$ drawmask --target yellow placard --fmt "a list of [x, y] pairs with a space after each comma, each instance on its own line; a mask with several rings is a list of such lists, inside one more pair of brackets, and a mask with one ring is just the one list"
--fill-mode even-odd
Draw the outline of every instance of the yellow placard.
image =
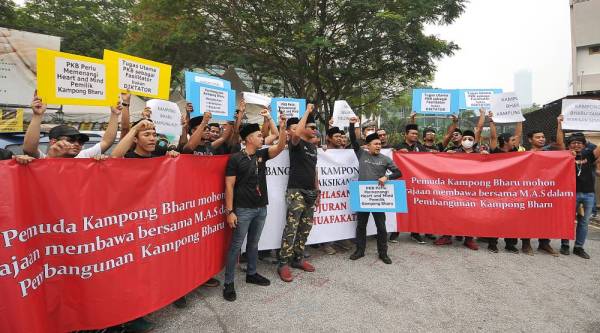
[[20, 108], [18, 109], [0, 109], [0, 133], [20, 132], [24, 132], [23, 125], [23, 116], [24, 110]]
[[118, 100], [118, 91], [108, 76], [108, 69], [103, 60], [45, 49], [37, 48], [37, 76], [38, 96], [42, 98], [43, 102], [49, 104], [83, 105], [106, 106], [114, 105]]
[[166, 64], [128, 55], [108, 50], [104, 50], [104, 59], [107, 65], [108, 75], [111, 81], [117, 85], [117, 89], [122, 92], [128, 91], [133, 94], [146, 97], [167, 100], [169, 99], [171, 75], [171, 66]]

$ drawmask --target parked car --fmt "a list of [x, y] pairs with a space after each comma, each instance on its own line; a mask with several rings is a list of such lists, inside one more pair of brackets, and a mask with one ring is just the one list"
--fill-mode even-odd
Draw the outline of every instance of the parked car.
[[[26, 133], [0, 133], [0, 147], [11, 151], [15, 154], [23, 154], [22, 146], [25, 134]], [[102, 137], [101, 134], [86, 131], [81, 132], [88, 135], [90, 139], [89, 141], [85, 143], [84, 148], [89, 148], [101, 141]], [[46, 152], [48, 147], [49, 140], [48, 133], [40, 133], [39, 148], [42, 152]], [[113, 145], [108, 151], [104, 152], [105, 155], [109, 155], [118, 142], [118, 140], [116, 140]]]

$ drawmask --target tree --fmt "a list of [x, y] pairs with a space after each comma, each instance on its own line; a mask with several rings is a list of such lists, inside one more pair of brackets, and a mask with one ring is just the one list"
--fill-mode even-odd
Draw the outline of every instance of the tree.
[[12, 28], [62, 37], [61, 51], [94, 57], [102, 58], [104, 49], [117, 49], [127, 30], [130, 12], [135, 0], [112, 0], [108, 1], [86, 0], [29, 0], [21, 7], [15, 7], [16, 17]]
[[539, 110], [542, 107], [534, 102], [530, 107], [522, 109], [522, 113], [525, 114], [535, 111]]
[[357, 110], [375, 108], [381, 99], [394, 97], [404, 89], [427, 81], [435, 70], [433, 59], [452, 54], [457, 45], [423, 33], [423, 25], [427, 23], [451, 23], [464, 9], [464, 0], [404, 0], [370, 1], [348, 0], [277, 0], [253, 1], [227, 0], [223, 1], [193, 0], [170, 2], [162, 0], [141, 0], [133, 15], [134, 21], [126, 42], [129, 51], [155, 55], [160, 59], [167, 59], [171, 53], [184, 52], [186, 57], [172, 57], [171, 63], [175, 69], [220, 66], [224, 68], [231, 65], [245, 70], [252, 79], [255, 91], [261, 91], [262, 82], [281, 82], [282, 90], [288, 94], [307, 98], [323, 105], [326, 117], [332, 112], [334, 100], [348, 99]]
[[11, 0], [0, 0], [0, 18], [1, 26], [5, 28], [14, 28], [15, 23], [17, 15], [16, 16], [15, 3]]

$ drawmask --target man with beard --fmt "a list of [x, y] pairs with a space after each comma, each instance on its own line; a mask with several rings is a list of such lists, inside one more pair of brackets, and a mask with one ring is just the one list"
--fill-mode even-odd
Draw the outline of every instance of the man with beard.
[[[354, 124], [359, 120], [355, 117], [350, 119], [350, 137], [352, 145], [359, 162], [359, 181], [377, 180], [380, 186], [384, 186], [385, 182], [391, 179], [395, 179], [400, 177], [401, 173], [390, 158], [380, 153], [381, 147], [381, 142], [377, 133], [373, 133], [367, 136], [365, 140], [367, 151], [364, 150], [357, 141], [353, 131]], [[356, 242], [356, 250], [350, 257], [351, 260], [356, 260], [364, 256], [366, 245], [366, 229], [370, 213], [372, 214], [377, 228], [377, 245], [379, 258], [386, 264], [391, 264], [392, 262], [387, 253], [387, 234], [385, 222], [385, 213], [381, 212], [357, 212]], [[390, 176], [386, 176], [387, 171], [391, 172]]]
[[258, 124], [248, 124], [240, 128], [240, 136], [245, 144], [244, 149], [232, 155], [228, 162], [226, 172], [225, 211], [227, 215], [227, 223], [233, 230], [233, 235], [227, 256], [223, 295], [224, 299], [228, 301], [235, 301], [237, 296], [234, 286], [234, 274], [241, 247], [247, 235], [247, 242], [246, 246], [247, 260], [246, 282], [262, 286], [269, 286], [271, 281], [256, 272], [258, 253], [258, 245], [267, 214], [268, 197], [266, 177], [266, 164], [267, 160], [274, 158], [281, 153], [285, 147], [285, 119], [282, 115], [279, 121], [281, 127], [279, 140], [277, 145], [261, 149], [264, 143], [264, 139]]
[[345, 147], [343, 146], [342, 131], [338, 128], [340, 127], [332, 127], [327, 130], [327, 145], [327, 149], [342, 149]]

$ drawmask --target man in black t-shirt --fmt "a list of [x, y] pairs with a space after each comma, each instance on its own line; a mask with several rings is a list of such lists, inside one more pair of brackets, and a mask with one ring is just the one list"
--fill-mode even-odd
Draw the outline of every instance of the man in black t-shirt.
[[228, 147], [225, 147], [232, 133], [231, 128], [227, 127], [227, 131], [224, 131], [223, 135], [211, 142], [211, 133], [208, 124], [213, 115], [209, 112], [205, 112], [202, 116], [191, 118], [189, 121], [189, 131], [190, 137], [188, 142], [183, 146], [183, 153], [187, 154], [202, 155], [215, 155], [229, 153]]
[[281, 115], [280, 120], [279, 140], [277, 145], [262, 149], [264, 139], [258, 124], [248, 124], [240, 128], [240, 137], [245, 143], [245, 148], [231, 156], [228, 162], [226, 170], [225, 209], [227, 216], [227, 224], [234, 229], [232, 239], [227, 256], [223, 295], [224, 299], [235, 302], [236, 296], [234, 285], [234, 275], [240, 249], [247, 235], [246, 253], [247, 257], [247, 269], [246, 282], [263, 286], [268, 286], [270, 281], [256, 272], [259, 239], [266, 219], [268, 199], [266, 176], [266, 161], [275, 157], [285, 148], [285, 140], [286, 134], [284, 130], [285, 118]]
[[444, 145], [441, 143], [436, 143], [436, 133], [435, 129], [431, 128], [425, 128], [423, 131], [423, 147], [429, 152], [442, 152], [444, 149]]
[[408, 124], [405, 128], [404, 141], [394, 147], [397, 150], [403, 152], [427, 152], [426, 148], [418, 141], [419, 132], [418, 131], [418, 124]]
[[[161, 155], [156, 153], [157, 135], [153, 122], [149, 119], [141, 119], [134, 123], [132, 127], [120, 141], [111, 153], [111, 157], [120, 158], [118, 157], [133, 158], [145, 158], [160, 157]], [[155, 326], [152, 322], [147, 321], [143, 316], [132, 321], [112, 327], [111, 329], [120, 329], [129, 332], [146, 332], [152, 330]], [[183, 307], [187, 304], [185, 295], [173, 303], [178, 307]], [[166, 156], [176, 157], [180, 154], [175, 151], [167, 151]], [[135, 144], [135, 146], [131, 151], [130, 148]]]
[[[425, 152], [429, 151], [418, 141], [419, 132], [418, 131], [418, 125], [414, 123], [410, 123], [405, 126], [404, 141], [395, 146], [394, 149], [403, 152]], [[415, 232], [411, 233], [411, 239], [412, 239], [419, 244], [424, 244], [426, 243], [423, 239], [419, 233], [414, 233]], [[400, 232], [391, 232], [390, 237], [390, 243], [397, 243]], [[414, 120], [414, 116], [412, 114], [410, 118]]]
[[[588, 149], [584, 149], [586, 145], [586, 140], [584, 134], [573, 134], [567, 139], [568, 149], [572, 152], [575, 157], [576, 183], [576, 211], [577, 221], [575, 242], [573, 250], [573, 254], [585, 259], [590, 259], [589, 255], [583, 248], [588, 232], [588, 226], [595, 200], [595, 181], [594, 177], [595, 165], [596, 160], [600, 157], [600, 146], [596, 147], [592, 152]], [[560, 253], [564, 255], [569, 255], [569, 239], [562, 239]], [[578, 209], [579, 205], [583, 205], [583, 216], [579, 214]], [[562, 146], [561, 138], [557, 138], [557, 142]]]
[[[156, 153], [157, 135], [154, 124], [150, 119], [141, 119], [132, 125], [131, 129], [120, 141], [111, 153], [111, 157], [117, 158], [121, 157], [130, 158], [145, 158], [158, 157], [166, 155], [173, 157], [177, 157], [179, 154], [177, 151], [171, 150], [163, 154]], [[134, 149], [129, 148], [135, 145]]]
[[315, 138], [317, 129], [313, 119], [309, 120], [314, 108], [313, 104], [308, 104], [306, 112], [300, 120], [292, 118], [288, 121], [287, 127], [289, 128], [290, 138], [288, 145], [290, 161], [289, 175], [286, 198], [288, 204], [286, 225], [283, 232], [281, 247], [279, 255], [280, 261], [278, 267], [278, 274], [283, 281], [289, 282], [293, 280], [290, 270], [290, 265], [308, 272], [312, 272], [316, 269], [304, 259], [304, 252], [305, 244], [313, 224], [314, 207], [318, 204], [320, 193], [316, 167], [317, 161], [317, 148], [311, 141]]
[[[493, 120], [493, 113], [489, 111], [488, 118], [489, 116], [490, 136], [490, 153], [494, 154], [499, 153], [518, 152], [518, 146], [521, 142], [522, 130], [522, 122], [518, 122], [514, 136], [510, 133], [503, 133], [497, 136], [496, 126]], [[505, 238], [505, 250], [512, 253], [518, 254], [520, 252], [516, 246], [518, 240], [515, 238]], [[497, 237], [487, 238], [488, 244], [488, 250], [492, 253], [497, 253], [499, 252], [497, 247], [498, 239]]]

